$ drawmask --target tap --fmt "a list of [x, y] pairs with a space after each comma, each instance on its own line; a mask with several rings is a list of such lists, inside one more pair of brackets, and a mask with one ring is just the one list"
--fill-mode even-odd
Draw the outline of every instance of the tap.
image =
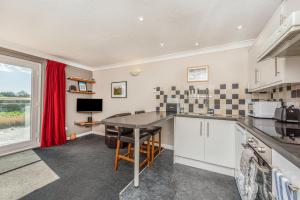
[[209, 106], [209, 90], [210, 89], [206, 88], [205, 93], [204, 105], [205, 105], [207, 112], [207, 114], [214, 114], [214, 109], [210, 109]]

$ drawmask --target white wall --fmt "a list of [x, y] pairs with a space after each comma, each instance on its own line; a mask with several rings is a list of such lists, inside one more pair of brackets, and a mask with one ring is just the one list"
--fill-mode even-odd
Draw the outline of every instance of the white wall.
[[[103, 112], [93, 116], [95, 120], [100, 120], [117, 113], [124, 112], [134, 112], [135, 110], [144, 109], [147, 111], [154, 111], [156, 103], [154, 91], [154, 87], [162, 87], [166, 88], [174, 85], [180, 88], [188, 87], [188, 85], [201, 86], [207, 86], [209, 87], [223, 83], [239, 83], [241, 87], [246, 88], [248, 83], [248, 48], [242, 48], [238, 49], [200, 55], [170, 60], [120, 68], [94, 71], [93, 76], [97, 83], [93, 87], [96, 93], [93, 98], [103, 98]], [[187, 67], [196, 66], [200, 66], [203, 65], [209, 65], [209, 81], [204, 83], [187, 83]], [[127, 81], [128, 87], [128, 97], [124, 99], [117, 99], [111, 98], [111, 82], [115, 81]], [[163, 135], [163, 143], [173, 145], [173, 135], [172, 124], [168, 123], [164, 128]], [[140, 75], [136, 77], [130, 76], [130, 71], [138, 66], [141, 70]], [[103, 132], [103, 127], [99, 126], [95, 126], [92, 130], [96, 132], [98, 131]]]
[[[81, 94], [77, 94], [66, 92], [66, 118], [67, 136], [70, 136], [71, 133], [81, 134], [82, 133], [88, 132], [92, 130], [92, 128], [90, 127], [79, 126], [74, 124], [75, 122], [86, 121], [87, 121], [87, 117], [91, 115], [88, 113], [77, 113], [76, 108], [77, 98], [89, 98], [93, 97], [91, 95]], [[66, 72], [66, 77], [72, 76], [76, 76], [87, 79], [91, 79], [92, 77], [92, 72], [87, 70], [71, 66], [68, 65], [65, 70]], [[68, 90], [70, 85], [75, 85], [78, 89], [78, 82], [76, 81], [66, 80], [66, 89]], [[89, 90], [93, 89], [91, 84], [87, 84], [87, 89]]]

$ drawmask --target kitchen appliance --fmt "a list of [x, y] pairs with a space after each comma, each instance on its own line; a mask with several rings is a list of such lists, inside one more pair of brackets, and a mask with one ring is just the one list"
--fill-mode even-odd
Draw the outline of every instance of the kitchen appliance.
[[180, 112], [180, 108], [179, 103], [167, 103], [166, 106], [166, 112], [171, 113], [179, 113]]
[[272, 192], [272, 149], [266, 145], [241, 126], [236, 124], [235, 128], [236, 136], [236, 158], [235, 177], [238, 189], [243, 200], [248, 198], [245, 198], [245, 193], [247, 185], [245, 182], [249, 179], [250, 173], [244, 176], [241, 169], [241, 160], [243, 155], [243, 151], [248, 148], [252, 149], [254, 153], [253, 161], [254, 161], [257, 172], [255, 179], [255, 183], [258, 189], [257, 194], [258, 199], [270, 200], [274, 199]]
[[295, 106], [289, 106], [291, 107], [286, 107], [276, 108], [275, 113], [275, 114], [274, 118], [279, 121], [286, 122], [299, 123], [300, 121], [300, 111], [299, 109], [294, 107]]
[[272, 137], [274, 139], [278, 141], [278, 142], [290, 144], [300, 144], [300, 124], [298, 123], [287, 123], [274, 120], [260, 119], [259, 120], [253, 119], [253, 127]]
[[296, 11], [291, 14], [284, 22], [270, 37], [262, 47], [258, 57], [258, 62], [271, 57], [298, 56], [300, 55], [300, 11]]
[[254, 102], [250, 102], [248, 105], [248, 115], [253, 117], [260, 118], [274, 118], [274, 114], [276, 109], [277, 108], [281, 106], [281, 102], [271, 101], [256, 101]]

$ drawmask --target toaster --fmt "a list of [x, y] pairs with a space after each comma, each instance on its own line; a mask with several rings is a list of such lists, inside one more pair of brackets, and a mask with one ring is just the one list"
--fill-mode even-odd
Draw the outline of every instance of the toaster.
[[289, 106], [291, 107], [286, 107], [276, 108], [275, 112], [275, 116], [274, 118], [279, 121], [286, 122], [300, 123], [300, 111], [299, 109], [294, 107], [295, 106]]
[[179, 104], [177, 103], [167, 103], [166, 106], [166, 112], [171, 113], [179, 113]]

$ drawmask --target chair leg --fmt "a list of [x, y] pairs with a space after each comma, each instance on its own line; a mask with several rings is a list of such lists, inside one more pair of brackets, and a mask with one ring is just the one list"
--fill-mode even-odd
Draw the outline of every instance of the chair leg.
[[161, 131], [159, 131], [159, 149], [158, 154], [162, 153], [161, 152]]
[[147, 165], [150, 166], [151, 159], [150, 154], [150, 139], [148, 139], [147, 142]]
[[151, 152], [151, 164], [152, 164], [154, 160], [155, 146], [155, 135], [152, 135], [151, 138], [151, 142], [152, 140], [151, 145], [151, 149], [152, 147]]
[[117, 142], [116, 155], [115, 159], [114, 168], [115, 172], [118, 170], [119, 158], [120, 145], [120, 141], [118, 138]]
[[131, 157], [131, 145], [133, 144], [129, 143], [128, 146], [128, 156]]

